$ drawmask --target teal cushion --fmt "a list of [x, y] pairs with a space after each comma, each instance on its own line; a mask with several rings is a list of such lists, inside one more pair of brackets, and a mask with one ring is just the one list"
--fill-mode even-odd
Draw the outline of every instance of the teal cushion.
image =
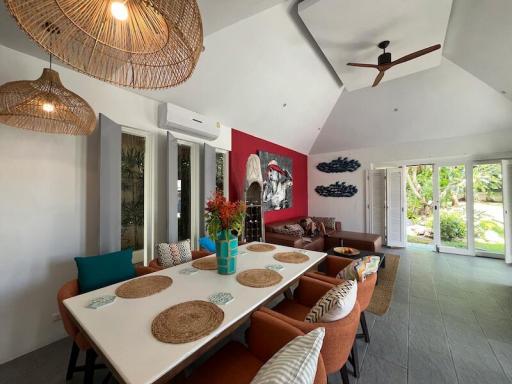
[[214, 241], [210, 238], [206, 236], [205, 237], [201, 237], [199, 241], [200, 247], [205, 249], [211, 252], [216, 252], [216, 246]]
[[87, 292], [97, 289], [122, 281], [136, 277], [135, 269], [132, 263], [132, 249], [127, 249], [122, 251], [97, 256], [87, 257], [75, 257], [75, 261], [78, 269], [78, 280], [81, 294]]

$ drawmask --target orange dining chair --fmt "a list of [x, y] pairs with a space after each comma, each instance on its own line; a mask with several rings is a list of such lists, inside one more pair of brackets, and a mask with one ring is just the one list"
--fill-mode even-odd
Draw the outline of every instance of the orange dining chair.
[[357, 302], [351, 312], [345, 318], [331, 322], [308, 323], [304, 320], [311, 309], [321, 297], [335, 285], [309, 277], [305, 276], [300, 278], [298, 287], [295, 289], [293, 299], [286, 298], [273, 309], [266, 308], [262, 308], [261, 311], [269, 314], [297, 328], [306, 334], [318, 327], [325, 327], [325, 332], [324, 341], [322, 346], [321, 353], [327, 374], [340, 372], [344, 384], [349, 384], [348, 371], [346, 365], [354, 343], [359, 322], [360, 312], [359, 305]]
[[[298, 336], [304, 335], [304, 332], [282, 320], [261, 311], [255, 311], [251, 317], [251, 325], [247, 333], [247, 347], [237, 342], [230, 342], [194, 371], [185, 382], [192, 384], [249, 384], [256, 375], [261, 367], [277, 352], [290, 341]], [[322, 356], [319, 357], [314, 384], [327, 384], [327, 378]]]
[[[359, 303], [361, 311], [361, 326], [364, 338], [367, 343], [370, 342], [370, 337], [365, 316], [365, 312], [371, 301], [376, 283], [377, 279], [377, 272], [366, 277], [365, 281], [359, 282], [358, 280], [358, 286], [357, 299]], [[311, 277], [336, 285], [342, 284], [343, 280], [336, 278], [337, 274], [346, 267], [353, 261], [352, 259], [335, 256], [327, 256], [325, 261], [326, 269], [326, 273], [324, 274], [320, 272], [309, 272], [305, 275]]]
[[[200, 250], [198, 251], [192, 251], [192, 258], [193, 260], [208, 256], [213, 254], [209, 251], [206, 251]], [[157, 258], [156, 258], [152, 260], [151, 260], [148, 265], [149, 267], [157, 270], [161, 270], [167, 268], [160, 265]]]
[[[357, 300], [359, 304], [361, 312], [360, 321], [362, 332], [357, 338], [364, 338], [366, 343], [370, 343], [370, 336], [365, 315], [366, 310], [371, 301], [376, 283], [377, 279], [377, 272], [366, 277], [364, 281], [358, 283]], [[337, 285], [341, 284], [344, 280], [336, 278], [337, 274], [346, 267], [353, 261], [352, 259], [335, 256], [327, 256], [325, 261], [326, 271], [325, 273], [319, 272], [309, 272], [304, 275], [326, 282]], [[359, 378], [359, 366], [357, 344], [355, 343], [352, 351], [350, 360], [354, 369], [354, 376]]]
[[[100, 364], [95, 364], [97, 354], [91, 346], [88, 340], [78, 327], [74, 323], [71, 316], [63, 303], [64, 300], [76, 296], [80, 294], [78, 279], [74, 279], [64, 284], [59, 290], [57, 296], [59, 310], [63, 325], [66, 331], [73, 341], [66, 376], [66, 381], [71, 380], [75, 372], [84, 372], [84, 383], [88, 384], [93, 383], [94, 370], [98, 368], [105, 368], [105, 366]], [[153, 268], [139, 266], [135, 267], [137, 276], [141, 276], [149, 273], [156, 272]], [[80, 351], [86, 351], [85, 366], [77, 366], [77, 361]]]

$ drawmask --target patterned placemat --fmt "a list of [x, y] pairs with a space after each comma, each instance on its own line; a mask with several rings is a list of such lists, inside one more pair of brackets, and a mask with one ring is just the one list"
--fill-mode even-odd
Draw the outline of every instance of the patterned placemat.
[[192, 266], [198, 269], [205, 270], [216, 270], [217, 268], [217, 261], [216, 256], [211, 256], [207, 257], [204, 257], [193, 261]]
[[298, 264], [303, 263], [309, 260], [309, 256], [305, 255], [304, 253], [296, 252], [278, 252], [280, 253], [276, 253], [273, 257], [277, 260], [281, 262], [286, 263]]
[[250, 287], [259, 288], [272, 286], [277, 284], [283, 279], [282, 275], [275, 271], [267, 269], [250, 269], [244, 271], [237, 274], [236, 278], [239, 283], [246, 286]]
[[262, 243], [258, 243], [256, 244], [252, 244], [248, 245], [246, 249], [253, 252], [268, 252], [276, 249], [276, 246], [269, 244]]
[[115, 293], [118, 297], [131, 299], [134, 298], [140, 298], [150, 296], [159, 292], [171, 286], [173, 282], [172, 278], [165, 276], [147, 276], [131, 280], [121, 285], [116, 289]]
[[199, 339], [209, 334], [220, 326], [224, 318], [224, 312], [216, 305], [206, 301], [197, 300], [181, 303], [173, 306], [165, 310], [156, 316], [152, 323], [151, 330], [154, 337], [160, 341], [167, 343], [178, 344], [191, 342]]

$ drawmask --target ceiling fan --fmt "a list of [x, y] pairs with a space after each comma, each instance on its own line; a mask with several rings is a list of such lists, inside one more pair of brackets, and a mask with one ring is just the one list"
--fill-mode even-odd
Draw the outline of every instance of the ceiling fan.
[[384, 76], [385, 71], [396, 65], [412, 60], [429, 53], [437, 50], [441, 48], [440, 43], [404, 56], [396, 60], [392, 61], [390, 52], [386, 52], [386, 49], [390, 43], [390, 41], [386, 40], [379, 43], [378, 47], [384, 51], [378, 58], [378, 64], [347, 63], [347, 65], [351, 66], [373, 68], [377, 69], [379, 72], [372, 86], [373, 87], [377, 86], [380, 82]]

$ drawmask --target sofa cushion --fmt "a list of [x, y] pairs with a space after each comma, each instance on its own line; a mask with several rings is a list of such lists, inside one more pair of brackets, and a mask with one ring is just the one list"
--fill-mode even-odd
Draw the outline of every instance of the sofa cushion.
[[216, 252], [216, 246], [215, 241], [213, 241], [210, 237], [206, 236], [199, 238], [199, 243], [200, 247], [209, 251], [213, 253]]
[[366, 256], [359, 259], [354, 260], [348, 265], [343, 269], [339, 271], [336, 277], [343, 280], [356, 280], [360, 282], [364, 281], [366, 277], [378, 271], [379, 264], [380, 260], [380, 256]]
[[132, 263], [133, 252], [131, 248], [117, 252], [89, 257], [74, 257], [78, 271], [78, 280], [80, 293], [84, 293], [136, 277], [135, 269]]
[[342, 319], [343, 318], [350, 314], [357, 300], [357, 282], [354, 280], [347, 280], [331, 289], [323, 295], [311, 309], [305, 319], [306, 322], [314, 323], [319, 322], [330, 322]]
[[175, 243], [160, 243], [155, 246], [158, 263], [162, 267], [166, 268], [182, 264], [188, 262], [192, 260], [192, 255], [191, 251], [190, 240], [186, 240]]
[[313, 220], [317, 222], [320, 222], [324, 224], [326, 230], [335, 230], [336, 228], [336, 221], [335, 217], [312, 217]]
[[325, 333], [324, 327], [319, 327], [303, 336], [298, 336], [283, 347], [263, 365], [250, 384], [286, 383], [305, 384], [313, 384], [315, 379], [318, 361]]
[[281, 226], [277, 227], [274, 227], [274, 232], [277, 233], [288, 235], [296, 237], [301, 237], [305, 234], [301, 226], [297, 224], [288, 224], [286, 225]]

